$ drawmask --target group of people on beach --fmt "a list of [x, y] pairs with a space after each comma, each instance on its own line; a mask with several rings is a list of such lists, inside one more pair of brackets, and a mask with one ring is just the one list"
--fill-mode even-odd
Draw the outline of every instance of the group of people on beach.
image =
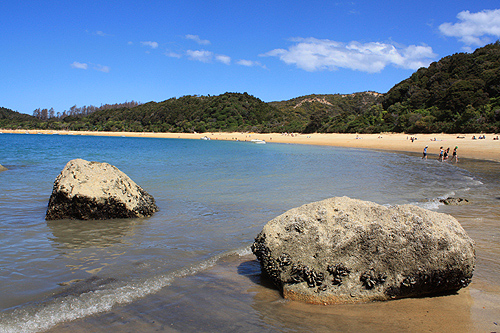
[[[450, 149], [451, 148], [444, 149], [442, 145], [440, 148], [439, 158], [438, 156], [438, 161], [443, 162], [447, 161], [451, 162], [455, 161], [455, 163], [458, 163], [458, 157], [457, 152], [458, 146], [455, 147], [452, 152], [452, 157], [449, 161]], [[426, 145], [423, 151], [423, 154], [422, 159], [427, 159], [427, 152], [428, 146]]]

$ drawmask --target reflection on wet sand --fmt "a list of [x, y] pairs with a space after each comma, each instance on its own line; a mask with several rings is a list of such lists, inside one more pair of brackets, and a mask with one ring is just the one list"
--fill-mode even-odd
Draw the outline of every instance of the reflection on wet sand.
[[491, 331], [497, 328], [491, 320], [480, 314], [486, 304], [474, 297], [478, 291], [472, 282], [471, 286], [454, 295], [420, 298], [413, 298], [384, 302], [376, 302], [364, 304], [319, 306], [284, 300], [277, 290], [261, 279], [259, 263], [250, 255], [242, 258], [233, 256], [223, 259], [214, 267], [198, 274], [178, 279], [171, 285], [154, 294], [127, 305], [116, 307], [110, 312], [58, 325], [50, 332], [100, 332], [104, 328], [113, 327], [113, 331], [117, 332], [166, 330], [171, 331], [202, 331], [206, 332], [225, 331], [252, 332], [259, 331], [352, 331]]

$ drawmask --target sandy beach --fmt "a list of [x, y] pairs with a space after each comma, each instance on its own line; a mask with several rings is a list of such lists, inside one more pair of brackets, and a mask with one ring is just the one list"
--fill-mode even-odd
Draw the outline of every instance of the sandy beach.
[[[428, 146], [428, 158], [437, 158], [441, 147], [445, 149], [450, 148], [450, 158], [454, 147], [458, 147], [458, 158], [467, 158], [487, 160], [500, 162], [500, 140], [494, 140], [498, 134], [485, 134], [485, 139], [477, 139], [484, 134], [427, 134], [410, 135], [402, 133], [360, 134], [291, 134], [269, 133], [265, 134], [253, 133], [241, 133], [237, 132], [231, 133], [220, 132], [212, 133], [162, 133], [140, 132], [101, 132], [79, 131], [24, 130], [0, 130], [0, 132], [10, 133], [48, 134], [71, 135], [123, 136], [131, 137], [179, 138], [184, 139], [199, 139], [206, 137], [215, 140], [249, 141], [253, 139], [259, 139], [268, 142], [317, 145], [322, 145], [403, 152], [421, 153], [426, 145]], [[412, 137], [417, 139], [411, 140]]]

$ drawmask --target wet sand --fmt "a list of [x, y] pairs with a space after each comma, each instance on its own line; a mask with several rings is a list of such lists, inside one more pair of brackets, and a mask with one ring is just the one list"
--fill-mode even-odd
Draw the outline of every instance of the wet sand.
[[[212, 133], [165, 133], [135, 132], [100, 132], [78, 131], [16, 130], [0, 130], [0, 132], [7, 133], [51, 134], [70, 135], [126, 136], [135, 137], [175, 138], [190, 139], [200, 139], [205, 136], [213, 140], [230, 140], [249, 141], [253, 139], [259, 139], [268, 142], [321, 145], [394, 151], [399, 152], [405, 152], [422, 153], [424, 147], [428, 144], [428, 158], [437, 158], [441, 145], [445, 149], [450, 148], [450, 158], [454, 147], [458, 145], [458, 156], [464, 158], [481, 159], [500, 162], [500, 140], [492, 140], [498, 134], [485, 134], [486, 138], [473, 140], [473, 135], [477, 138], [483, 134], [423, 134], [413, 135], [392, 133], [372, 134], [288, 134], [270, 133], [266, 134], [248, 133], [226, 133], [222, 132]], [[418, 138], [412, 142], [411, 137]]]
[[109, 312], [58, 325], [48, 332], [70, 332], [74, 333], [110, 331], [117, 332], [149, 332], [156, 331], [179, 332], [255, 332], [290, 331], [339, 332], [353, 331], [382, 332], [390, 331], [409, 332], [445, 332], [491, 332], [499, 329], [492, 320], [498, 308], [499, 296], [490, 294], [486, 297], [481, 296], [481, 287], [473, 282], [471, 286], [452, 295], [421, 298], [411, 298], [391, 301], [362, 304], [330, 306], [311, 305], [298, 302], [283, 300], [278, 291], [270, 286], [268, 281], [262, 281], [258, 262], [251, 256], [239, 257], [233, 256], [220, 261], [212, 268], [198, 274], [179, 279], [159, 292], [129, 304], [115, 307]]

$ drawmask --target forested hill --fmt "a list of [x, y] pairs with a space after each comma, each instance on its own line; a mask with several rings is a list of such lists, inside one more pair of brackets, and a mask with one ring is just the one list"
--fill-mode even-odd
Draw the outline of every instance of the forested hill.
[[419, 133], [445, 132], [449, 133], [500, 132], [500, 41], [478, 49], [472, 53], [460, 53], [449, 56], [431, 64], [428, 68], [421, 68], [409, 78], [397, 84], [385, 94], [373, 92], [364, 92], [345, 95], [336, 94], [303, 96], [286, 101], [266, 103], [247, 93], [227, 93], [217, 96], [184, 96], [157, 103], [153, 102], [138, 105], [116, 104], [113, 109], [98, 109], [94, 112], [68, 115], [40, 119], [0, 107], [0, 128], [91, 130], [102, 131], [204, 132], [209, 131], [295, 132], [308, 133], [316, 132], [363, 133], [394, 132]]
[[498, 132], [500, 123], [500, 42], [497, 42], [478, 49], [473, 54], [461, 53], [446, 57], [437, 62], [432, 63], [428, 68], [421, 68], [410, 77], [396, 85], [385, 94], [382, 104], [384, 109], [394, 116], [404, 118], [400, 121], [393, 119], [395, 130], [403, 129], [418, 132]]
[[21, 113], [2, 107], [0, 107], [0, 128], [19, 128], [17, 127], [26, 128], [23, 126], [30, 126], [38, 123], [37, 119], [29, 115]]

